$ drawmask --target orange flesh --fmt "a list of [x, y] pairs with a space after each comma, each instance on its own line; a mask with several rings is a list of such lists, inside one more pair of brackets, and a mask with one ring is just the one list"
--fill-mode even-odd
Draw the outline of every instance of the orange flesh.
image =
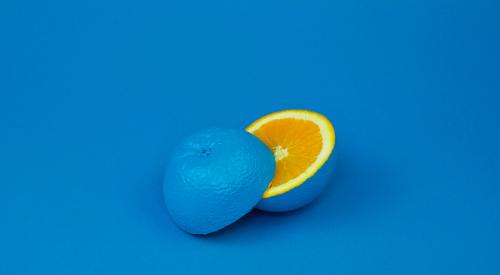
[[268, 122], [253, 133], [270, 148], [271, 148], [275, 156], [276, 162], [276, 174], [270, 186], [278, 186], [295, 178], [305, 171], [316, 159], [322, 148], [322, 138], [319, 127], [314, 122], [291, 118], [286, 118]]

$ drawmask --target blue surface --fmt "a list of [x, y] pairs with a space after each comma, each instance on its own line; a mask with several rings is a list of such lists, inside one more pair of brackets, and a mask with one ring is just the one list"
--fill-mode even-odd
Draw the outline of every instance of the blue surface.
[[[268, 274], [326, 273], [333, 274], [500, 274], [500, 77], [500, 5], [498, 1], [223, 1], [84, 1], [6, 1], [0, 4], [0, 274], [136, 274], [211, 273]], [[171, 150], [182, 137], [207, 126], [243, 127], [266, 113], [289, 108], [306, 108], [326, 114], [336, 125], [335, 171], [329, 188], [313, 205], [287, 214], [270, 214], [255, 211], [230, 228], [210, 237], [194, 237], [179, 230], [169, 219], [162, 198], [162, 173]]]

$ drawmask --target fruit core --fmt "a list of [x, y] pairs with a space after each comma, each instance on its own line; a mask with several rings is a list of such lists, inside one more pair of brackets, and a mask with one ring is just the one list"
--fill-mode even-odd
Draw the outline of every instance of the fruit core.
[[285, 158], [289, 155], [288, 150], [287, 148], [284, 148], [280, 145], [279, 145], [275, 147], [274, 146], [273, 151], [275, 159], [277, 162], [280, 161]]

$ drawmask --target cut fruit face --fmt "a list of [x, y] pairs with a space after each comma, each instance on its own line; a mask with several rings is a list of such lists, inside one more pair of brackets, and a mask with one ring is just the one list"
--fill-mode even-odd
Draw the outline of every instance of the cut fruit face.
[[262, 198], [267, 198], [282, 194], [294, 188], [299, 186], [315, 174], [328, 159], [333, 150], [335, 142], [335, 135], [333, 126], [327, 118], [320, 114], [314, 112], [302, 110], [288, 110], [270, 114], [252, 123], [246, 130], [256, 136], [270, 148], [274, 154], [276, 162], [276, 169], [275, 176]]

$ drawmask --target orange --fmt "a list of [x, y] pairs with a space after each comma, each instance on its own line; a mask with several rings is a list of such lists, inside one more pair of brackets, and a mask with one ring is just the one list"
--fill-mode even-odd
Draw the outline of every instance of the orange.
[[332, 153], [335, 143], [335, 134], [333, 126], [327, 118], [319, 113], [303, 110], [286, 110], [267, 115], [248, 126], [246, 130], [256, 136], [268, 146], [274, 154], [276, 162], [276, 169], [275, 176], [267, 189], [263, 195], [264, 199], [281, 195], [289, 191], [302, 185], [318, 171], [328, 159]]

